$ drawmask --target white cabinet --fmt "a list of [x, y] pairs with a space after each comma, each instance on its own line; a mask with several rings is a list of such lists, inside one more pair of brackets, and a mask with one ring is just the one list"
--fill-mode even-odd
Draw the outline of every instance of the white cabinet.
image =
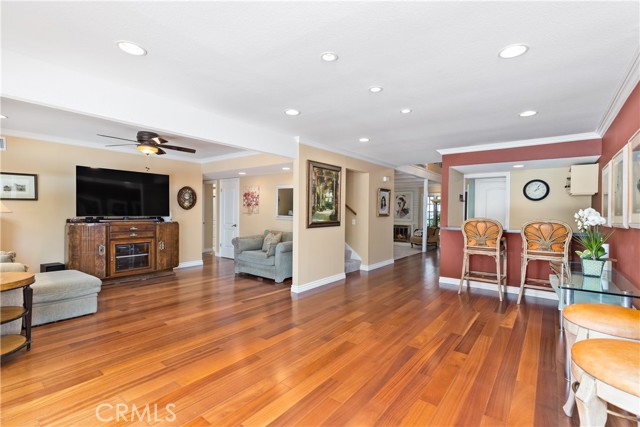
[[570, 186], [569, 191], [570, 195], [578, 196], [579, 195], [595, 195], [598, 191], [598, 164], [588, 164], [586, 165], [573, 165], [570, 169]]

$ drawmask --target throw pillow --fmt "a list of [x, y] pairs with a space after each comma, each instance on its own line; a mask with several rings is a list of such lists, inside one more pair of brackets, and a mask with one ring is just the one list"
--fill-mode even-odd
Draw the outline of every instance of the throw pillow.
[[269, 246], [267, 251], [266, 254], [267, 257], [274, 256], [275, 254], [276, 248], [278, 244], [279, 243], [271, 243]]
[[263, 243], [262, 250], [263, 252], [267, 252], [271, 243], [276, 243], [276, 244], [280, 242], [282, 237], [282, 233], [280, 233], [274, 234], [274, 233], [270, 231], [265, 237]]
[[0, 251], [0, 262], [14, 262], [16, 254], [16, 252], [12, 251]]

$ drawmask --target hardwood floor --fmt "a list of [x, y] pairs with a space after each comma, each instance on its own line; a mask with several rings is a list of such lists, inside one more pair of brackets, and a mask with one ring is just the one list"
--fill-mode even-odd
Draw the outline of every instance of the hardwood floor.
[[[299, 296], [291, 296], [288, 285], [244, 275], [234, 276], [232, 261], [205, 256], [205, 267], [178, 270], [175, 278], [102, 287], [98, 314], [35, 327], [31, 351], [17, 354], [2, 365], [2, 426], [182, 425], [187, 426], [277, 426], [459, 425], [562, 426], [577, 425], [577, 411], [573, 418], [566, 418], [561, 409], [567, 384], [563, 378], [564, 349], [558, 327], [557, 305], [528, 297], [519, 307], [512, 296], [500, 304], [495, 292], [473, 290], [458, 297], [456, 289], [438, 286], [437, 251], [401, 259], [393, 265], [370, 272], [351, 273], [346, 280]], [[631, 425], [611, 418], [607, 425]]]

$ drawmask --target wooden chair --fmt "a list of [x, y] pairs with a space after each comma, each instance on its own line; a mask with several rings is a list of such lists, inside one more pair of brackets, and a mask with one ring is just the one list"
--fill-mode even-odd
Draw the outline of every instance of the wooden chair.
[[546, 221], [531, 221], [524, 224], [521, 233], [523, 245], [521, 260], [521, 278], [519, 294], [517, 303], [520, 304], [525, 288], [553, 291], [550, 286], [542, 286], [543, 284], [550, 285], [549, 280], [531, 278], [527, 279], [526, 275], [529, 262], [535, 260], [548, 261], [553, 272], [559, 277], [561, 284], [570, 281], [569, 256], [569, 249], [572, 236], [572, 231], [569, 225], [560, 221], [548, 220]]
[[[604, 339], [598, 338], [585, 340], [575, 343], [572, 349], [572, 362], [571, 367], [572, 377], [576, 381], [571, 387], [575, 389], [576, 401], [579, 413], [580, 426], [605, 426], [607, 419], [608, 413], [630, 419], [638, 423], [640, 412], [640, 342], [615, 339]], [[637, 416], [631, 417], [607, 409], [608, 402]]]
[[[491, 219], [483, 218], [474, 218], [465, 221], [462, 225], [462, 231], [464, 238], [462, 275], [460, 281], [458, 294], [461, 294], [464, 281], [466, 279], [468, 288], [470, 279], [497, 284], [499, 299], [503, 301], [503, 286], [506, 293], [507, 257], [506, 258], [507, 248], [506, 239], [502, 237], [503, 229], [499, 222]], [[470, 255], [480, 255], [493, 257], [496, 264], [496, 273], [470, 271], [469, 262]]]

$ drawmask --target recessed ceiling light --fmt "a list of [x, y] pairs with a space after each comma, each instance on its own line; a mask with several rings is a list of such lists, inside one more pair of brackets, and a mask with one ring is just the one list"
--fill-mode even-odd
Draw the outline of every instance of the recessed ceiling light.
[[519, 114], [520, 117], [528, 117], [533, 116], [537, 114], [537, 111], [531, 110], [526, 110], [528, 111], [524, 111]]
[[408, 108], [404, 108], [399, 111], [403, 114], [408, 114], [412, 112], [412, 110]]
[[123, 51], [129, 54], [136, 56], [143, 56], [147, 55], [147, 51], [140, 46], [132, 42], [122, 40], [117, 42], [117, 46]]
[[296, 116], [300, 114], [300, 111], [295, 109], [287, 109], [286, 111], [285, 109], [285, 114], [291, 116]]
[[0, 119], [7, 119], [8, 117], [4, 115], [0, 114]]
[[238, 172], [239, 175], [246, 175], [246, 172]]
[[524, 165], [522, 164], [517, 164], [512, 166], [514, 167], [512, 168], [524, 168]]
[[368, 88], [371, 93], [380, 93], [383, 89], [382, 87], [378, 86], [373, 86]]
[[287, 171], [290, 170], [290, 167], [282, 167], [282, 171], [283, 170]]
[[321, 59], [326, 62], [333, 62], [338, 60], [338, 56], [335, 52], [327, 51], [328, 52], [323, 52], [321, 55]]
[[361, 137], [363, 138], [359, 138], [359, 141], [365, 143], [370, 141], [370, 139], [366, 137]]
[[499, 53], [499, 57], [506, 59], [514, 58], [522, 55], [528, 51], [529, 47], [523, 44], [513, 44], [515, 45], [510, 45], [502, 49]]

